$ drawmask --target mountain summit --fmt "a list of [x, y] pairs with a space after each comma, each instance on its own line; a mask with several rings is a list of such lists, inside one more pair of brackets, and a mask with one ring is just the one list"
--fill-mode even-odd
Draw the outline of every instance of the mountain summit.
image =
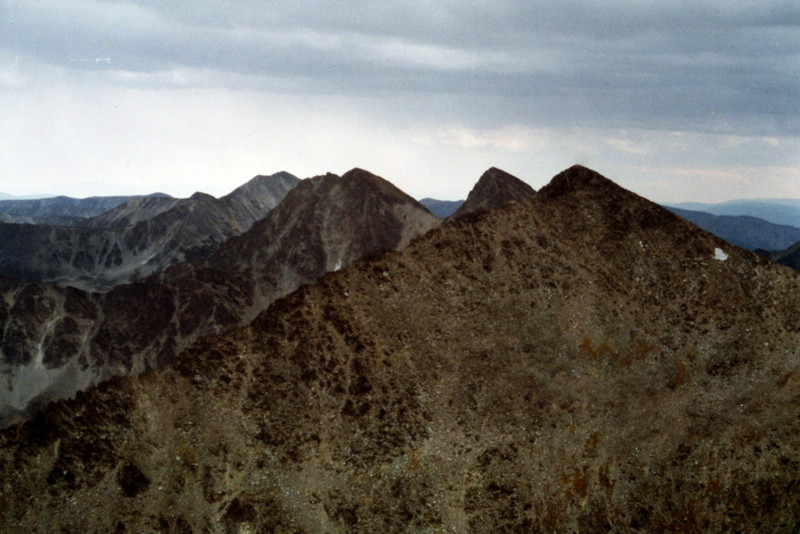
[[[620, 192], [625, 190], [615, 183], [597, 172], [581, 165], [575, 165], [558, 174], [544, 187], [540, 191], [545, 197], [550, 198], [561, 196], [580, 189], [590, 189]], [[626, 190], [625, 193], [632, 194]]]
[[470, 192], [467, 199], [450, 218], [455, 218], [463, 215], [500, 207], [514, 201], [521, 201], [535, 194], [535, 190], [518, 178], [502, 170], [492, 167], [483, 173], [479, 180]]
[[[72, 400], [53, 404], [32, 420], [0, 433], [0, 521], [9, 531], [152, 532], [627, 532], [792, 531], [797, 524], [800, 495], [800, 361], [800, 274], [732, 246], [595, 173], [573, 167], [530, 200], [440, 226], [399, 251], [378, 252], [279, 299], [247, 326], [198, 343], [172, 364], [141, 376], [111, 381]], [[380, 182], [324, 178], [297, 187], [286, 197], [301, 206], [317, 192], [356, 190], [361, 201], [382, 196]], [[372, 213], [391, 222], [394, 208], [382, 201]], [[311, 228], [326, 228], [308, 210], [300, 215]], [[358, 232], [377, 219], [366, 217]], [[411, 211], [414, 205], [390, 194]], [[301, 247], [286, 250], [290, 259]]]

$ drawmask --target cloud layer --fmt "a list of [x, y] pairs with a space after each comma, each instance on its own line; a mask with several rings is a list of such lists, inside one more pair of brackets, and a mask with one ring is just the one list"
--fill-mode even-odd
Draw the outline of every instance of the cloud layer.
[[614, 1], [597, 5], [574, 1], [513, 2], [273, 2], [204, 0], [189, 8], [170, 0], [130, 2], [92, 0], [80, 2], [8, 0], [0, 3], [0, 102], [12, 115], [1, 135], [0, 189], [19, 193], [35, 179], [44, 190], [80, 194], [159, 185], [173, 194], [188, 194], [195, 187], [220, 195], [255, 174], [284, 168], [301, 176], [362, 166], [373, 169], [417, 195], [463, 197], [484, 167], [496, 165], [536, 183], [580, 159], [641, 193], [677, 199], [715, 200], [735, 196], [800, 196], [800, 92], [795, 75], [800, 64], [800, 8], [794, 2], [682, 2]]

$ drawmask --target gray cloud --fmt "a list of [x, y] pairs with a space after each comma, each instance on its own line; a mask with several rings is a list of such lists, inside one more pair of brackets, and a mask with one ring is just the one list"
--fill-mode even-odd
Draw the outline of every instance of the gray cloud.
[[[49, 66], [69, 80], [122, 89], [195, 89], [306, 96], [310, 99], [358, 98], [358, 114], [408, 129], [416, 122], [456, 123], [467, 128], [495, 130], [513, 124], [535, 129], [573, 127], [697, 132], [703, 135], [800, 136], [800, 89], [795, 76], [800, 65], [800, 6], [794, 1], [715, 1], [703, 2], [631, 0], [591, 3], [572, 0], [524, 2], [510, 0], [377, 2], [361, 0], [343, 2], [315, 1], [198, 0], [189, 7], [173, 0], [110, 1], [0, 0], [0, 56]], [[779, 157], [781, 149], [747, 142], [736, 151], [724, 152], [740, 164], [765, 159], [764, 153]], [[20, 91], [23, 76], [10, 68], [0, 72], [0, 91]]]

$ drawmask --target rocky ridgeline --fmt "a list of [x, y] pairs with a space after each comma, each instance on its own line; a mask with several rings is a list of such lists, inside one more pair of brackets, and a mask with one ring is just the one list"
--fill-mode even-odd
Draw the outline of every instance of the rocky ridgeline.
[[[36, 224], [0, 224], [0, 274], [28, 281], [39, 281], [97, 291], [106, 291], [121, 284], [138, 281], [190, 256], [203, 255], [230, 238], [243, 232], [273, 209], [300, 180], [286, 172], [270, 176], [258, 176], [220, 200], [200, 192], [187, 199], [176, 199], [159, 195], [133, 198], [101, 214], [81, 220], [70, 227]], [[93, 205], [107, 205], [97, 199], [85, 209], [91, 214]]]
[[[0, 279], [0, 319], [2, 323], [2, 359], [0, 365], [0, 425], [34, 412], [51, 400], [73, 395], [76, 391], [114, 376], [134, 375], [170, 361], [198, 337], [215, 334], [245, 323], [276, 299], [332, 270], [338, 269], [375, 250], [398, 248], [438, 224], [438, 220], [418, 203], [381, 178], [356, 169], [341, 177], [333, 175], [305, 180], [290, 191], [284, 201], [245, 233], [224, 243], [206, 255], [194, 255], [138, 283], [119, 285], [103, 294], [33, 282], [25, 283], [10, 278]], [[217, 224], [204, 212], [200, 219], [207, 225]]]
[[[7, 531], [171, 532], [707, 532], [712, 531], [791, 532], [799, 522], [800, 426], [798, 347], [800, 343], [800, 275], [725, 242], [584, 167], [572, 167], [528, 199], [505, 208], [464, 215], [423, 235], [398, 252], [377, 252], [277, 300], [247, 326], [198, 342], [174, 363], [134, 378], [115, 379], [74, 399], [50, 405], [29, 422], [0, 433], [0, 522]], [[318, 200], [325, 190], [348, 199], [348, 183], [321, 178], [305, 187]], [[308, 213], [320, 242], [348, 250]], [[380, 219], [390, 220], [404, 203], [378, 202]], [[390, 189], [380, 182], [359, 200], [368, 204]], [[299, 185], [268, 218], [290, 216], [279, 210], [301, 190]], [[255, 244], [230, 244], [256, 258]], [[299, 260], [302, 246], [285, 253]]]

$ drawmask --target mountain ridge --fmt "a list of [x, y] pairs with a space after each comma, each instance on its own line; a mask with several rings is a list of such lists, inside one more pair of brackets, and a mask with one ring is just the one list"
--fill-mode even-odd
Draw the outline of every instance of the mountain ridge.
[[57, 403], [26, 424], [0, 433], [0, 480], [3, 523], [16, 530], [46, 530], [52, 525], [80, 531], [210, 530], [300, 532], [577, 531], [702, 532], [728, 528], [745, 531], [790, 531], [797, 519], [800, 419], [796, 396], [800, 371], [795, 353], [800, 337], [800, 275], [706, 233], [666, 210], [582, 169], [573, 169], [527, 201], [496, 210], [464, 216], [437, 227], [398, 252], [379, 251], [275, 301], [249, 325], [197, 343], [174, 364], [135, 378], [117, 379], [69, 401]]
[[131, 199], [99, 215], [83, 220], [79, 226], [68, 228], [51, 227], [43, 225], [20, 225], [0, 224], [0, 236], [4, 245], [0, 249], [0, 268], [4, 274], [30, 281], [39, 280], [64, 286], [71, 285], [82, 289], [104, 291], [120, 284], [140, 280], [184, 258], [187, 253], [204, 253], [233, 236], [242, 233], [276, 206], [299, 181], [296, 177], [285, 173], [254, 179], [219, 200], [204, 193], [196, 193], [186, 200], [151, 196]]
[[276, 208], [242, 234], [235, 236], [213, 251], [180, 261], [138, 283], [118, 285], [105, 293], [90, 293], [38, 283], [7, 282], [0, 304], [0, 316], [3, 320], [0, 396], [0, 425], [19, 418], [47, 401], [74, 393], [76, 387], [94, 384], [115, 375], [137, 374], [168, 362], [199, 337], [216, 334], [247, 322], [275, 299], [376, 249], [404, 247], [412, 238], [439, 224], [438, 220], [414, 200], [384, 180], [361, 170], [341, 177], [332, 174], [299, 182]]

